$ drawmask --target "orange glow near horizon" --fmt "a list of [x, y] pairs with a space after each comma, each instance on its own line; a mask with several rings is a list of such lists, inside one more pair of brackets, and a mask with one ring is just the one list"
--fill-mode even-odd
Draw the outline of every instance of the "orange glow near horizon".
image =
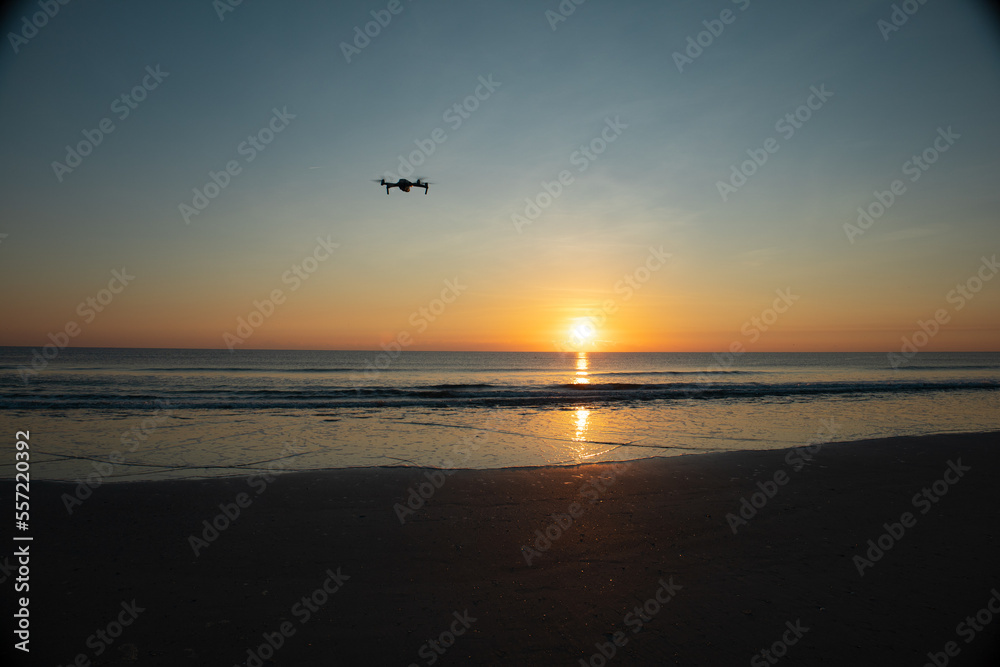
[[[630, 352], [722, 352], [741, 344], [745, 352], [886, 352], [899, 350], [904, 337], [911, 336], [944, 302], [937, 296], [886, 305], [815, 296], [803, 287], [801, 299], [774, 320], [768, 316], [754, 324], [771, 307], [775, 293], [736, 285], [698, 285], [649, 282], [630, 299], [619, 298], [611, 310], [602, 305], [614, 300], [607, 288], [586, 284], [586, 277], [575, 277], [585, 286], [572, 289], [573, 277], [562, 277], [557, 288], [540, 290], [534, 280], [545, 282], [546, 275], [536, 275], [530, 287], [516, 284], [499, 289], [465, 293], [443, 308], [430, 310], [433, 320], [420, 314], [421, 304], [434, 303], [423, 290], [406, 286], [373, 293], [345, 293], [332, 272], [318, 276], [293, 293], [235, 349], [376, 350], [398, 343], [403, 350], [441, 351]], [[220, 284], [209, 290], [187, 285], [182, 298], [159, 285], [148, 288], [139, 279], [89, 322], [78, 311], [79, 302], [94, 292], [91, 285], [56, 298], [37, 286], [4, 295], [2, 302], [11, 319], [0, 335], [0, 345], [41, 347], [73, 321], [81, 330], [69, 343], [71, 347], [91, 347], [225, 349], [223, 334], [236, 332], [240, 322], [254, 312], [254, 304], [274, 286], [266, 279], [247, 280], [248, 286]], [[925, 351], [1000, 351], [1000, 290], [984, 290], [963, 309], [949, 312], [951, 318], [924, 347]]]

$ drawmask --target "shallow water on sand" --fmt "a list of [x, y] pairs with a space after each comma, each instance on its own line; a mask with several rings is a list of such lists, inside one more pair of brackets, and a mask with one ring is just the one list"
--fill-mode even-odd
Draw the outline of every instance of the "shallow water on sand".
[[[12, 437], [16, 430], [31, 430], [32, 474], [36, 479], [74, 480], [96, 474], [107, 482], [247, 474], [261, 470], [289, 471], [361, 466], [413, 465], [452, 468], [488, 468], [570, 464], [716, 451], [783, 448], [823, 441], [1000, 429], [1000, 355], [921, 355], [905, 370], [888, 367], [885, 355], [746, 355], [734, 361], [711, 355], [586, 355], [479, 353], [410, 353], [379, 372], [365, 372], [378, 359], [376, 353], [247, 352], [235, 359], [224, 351], [67, 350], [56, 362], [23, 381], [24, 348], [0, 349], [0, 428]], [[3, 477], [13, 477], [12, 464], [0, 467]]]

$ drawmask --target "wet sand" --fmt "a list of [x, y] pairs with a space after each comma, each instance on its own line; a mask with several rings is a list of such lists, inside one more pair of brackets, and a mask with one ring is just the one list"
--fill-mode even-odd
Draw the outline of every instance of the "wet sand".
[[[1000, 616], [987, 608], [1000, 584], [999, 432], [827, 444], [815, 451], [787, 450], [694, 455], [613, 465], [442, 472], [410, 468], [356, 469], [249, 478], [106, 484], [68, 514], [62, 498], [74, 485], [36, 482], [31, 485], [31, 660], [19, 664], [245, 665], [462, 665], [741, 664], [780, 664], [924, 665], [930, 652], [956, 666], [1000, 662]], [[3, 550], [4, 586], [13, 586], [13, 546]], [[13, 502], [13, 483], [0, 483], [5, 505]]]

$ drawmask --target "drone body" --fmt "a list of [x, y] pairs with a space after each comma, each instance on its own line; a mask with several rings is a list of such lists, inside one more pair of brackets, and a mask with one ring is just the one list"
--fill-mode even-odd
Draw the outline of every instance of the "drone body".
[[389, 194], [389, 190], [394, 187], [398, 188], [403, 192], [410, 192], [411, 187], [424, 188], [426, 196], [428, 189], [429, 183], [418, 178], [417, 182], [412, 182], [406, 179], [401, 178], [398, 182], [394, 183], [387, 182], [383, 179], [379, 180], [380, 185], [385, 186], [387, 195]]

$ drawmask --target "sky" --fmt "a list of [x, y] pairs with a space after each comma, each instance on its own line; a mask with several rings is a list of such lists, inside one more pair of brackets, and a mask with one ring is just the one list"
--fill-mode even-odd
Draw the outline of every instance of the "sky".
[[[960, 0], [895, 3], [867, 0], [783, 3], [748, 0], [703, 2], [410, 0], [357, 2], [70, 2], [44, 17], [37, 0], [7, 10], [0, 53], [0, 282], [0, 345], [319, 349], [700, 351], [894, 351], [909, 342], [927, 350], [1000, 350], [1000, 281], [994, 259], [1000, 248], [1000, 125], [1000, 33], [995, 17], [978, 2]], [[386, 190], [373, 180], [409, 174], [431, 181], [429, 192]]]

